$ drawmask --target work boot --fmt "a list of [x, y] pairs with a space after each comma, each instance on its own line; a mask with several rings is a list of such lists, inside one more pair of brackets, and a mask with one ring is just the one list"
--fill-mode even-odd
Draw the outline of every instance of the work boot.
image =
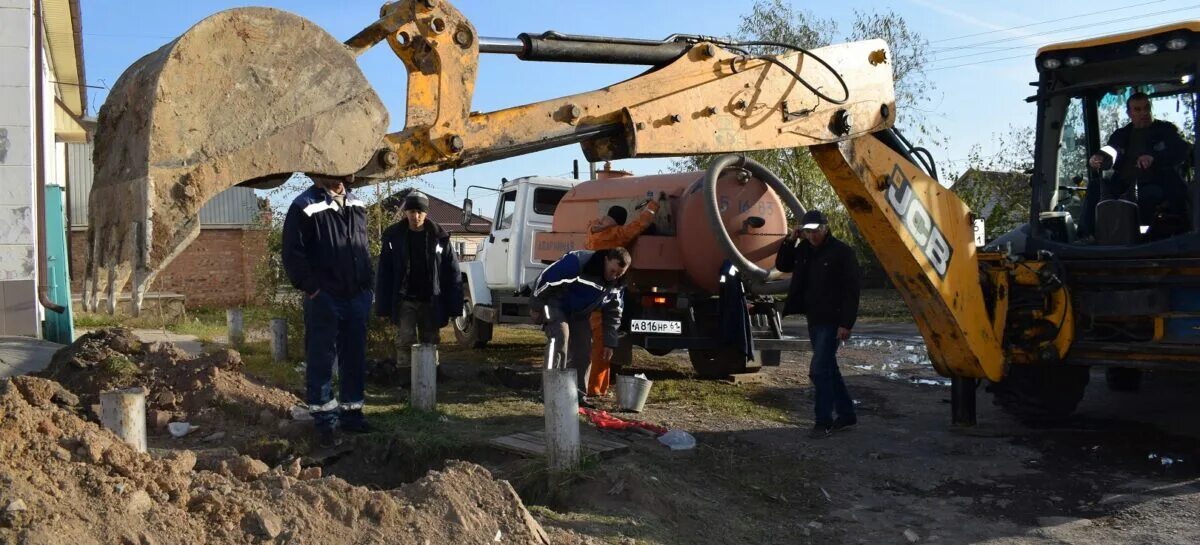
[[838, 416], [835, 420], [830, 428], [832, 432], [846, 431], [852, 429], [857, 423], [857, 418], [853, 416], [846, 418]]
[[374, 428], [367, 421], [361, 409], [343, 411], [340, 416], [339, 423], [340, 428], [346, 432], [357, 434], [364, 434], [373, 432]]
[[830, 436], [833, 432], [831, 425], [821, 424], [815, 424], [809, 432], [809, 438], [814, 439], [822, 439]]

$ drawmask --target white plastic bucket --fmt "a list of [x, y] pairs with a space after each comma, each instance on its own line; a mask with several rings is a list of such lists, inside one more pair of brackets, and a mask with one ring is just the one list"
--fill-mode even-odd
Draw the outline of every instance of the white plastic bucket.
[[636, 412], [641, 412], [646, 402], [653, 383], [653, 381], [635, 376], [622, 375], [618, 375], [616, 382], [616, 393], [618, 404], [621, 409]]

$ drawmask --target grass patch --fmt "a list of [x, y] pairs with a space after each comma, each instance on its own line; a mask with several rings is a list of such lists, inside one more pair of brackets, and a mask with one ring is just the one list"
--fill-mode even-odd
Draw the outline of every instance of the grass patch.
[[530, 327], [517, 327], [503, 325], [493, 328], [493, 337], [484, 349], [472, 349], [457, 344], [452, 328], [444, 328], [440, 333], [439, 357], [444, 361], [461, 361], [465, 363], [512, 364], [524, 363], [531, 364], [538, 364], [542, 361], [546, 340], [545, 334], [541, 330]]
[[729, 416], [778, 422], [791, 422], [784, 399], [761, 385], [751, 384], [738, 386], [716, 381], [684, 380], [660, 380], [655, 382], [650, 394], [649, 403], [666, 405], [671, 404], [679, 404], [699, 408]]
[[101, 368], [105, 374], [115, 378], [125, 379], [135, 376], [139, 373], [139, 369], [136, 364], [123, 354], [113, 354], [101, 362]]
[[882, 321], [912, 321], [912, 315], [907, 305], [896, 289], [863, 289], [860, 294], [859, 318], [870, 318]]
[[124, 318], [117, 315], [110, 315], [103, 313], [95, 313], [76, 311], [73, 314], [75, 327], [93, 329], [112, 327], [123, 327]]
[[266, 340], [256, 342], [246, 342], [239, 351], [241, 355], [245, 373], [271, 386], [287, 390], [298, 390], [304, 386], [304, 374], [295, 370], [295, 363], [299, 358], [291, 358], [287, 361], [278, 363], [273, 360], [269, 344]]

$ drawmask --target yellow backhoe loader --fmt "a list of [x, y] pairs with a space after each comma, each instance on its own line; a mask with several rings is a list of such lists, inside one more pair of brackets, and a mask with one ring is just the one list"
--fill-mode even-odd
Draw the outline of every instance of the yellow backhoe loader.
[[[1080, 340], [1070, 283], [1077, 273], [1071, 253], [1043, 237], [1045, 222], [1035, 213], [1019, 245], [1005, 243], [985, 252], [975, 246], [972, 212], [938, 181], [931, 161], [893, 129], [895, 110], [891, 59], [886, 43], [876, 40], [829, 46], [811, 51], [783, 44], [737, 43], [704, 36], [677, 35], [654, 41], [543, 33], [510, 39], [485, 38], [445, 0], [403, 0], [384, 4], [377, 20], [343, 43], [302, 17], [273, 9], [244, 7], [215, 14], [127, 69], [100, 111], [95, 158], [97, 172], [91, 196], [84, 300], [93, 310], [103, 298], [111, 312], [119, 294], [128, 288], [136, 308], [155, 277], [198, 233], [197, 213], [204, 202], [230, 186], [272, 187], [297, 171], [348, 178], [353, 185], [471, 165], [578, 142], [589, 160], [719, 153], [808, 146], [913, 313], [938, 372], [954, 378], [955, 420], [972, 423], [977, 378], [1008, 386], [1028, 406], [1061, 408], [1079, 398], [1063, 388], [1091, 365], [1137, 360], [1156, 351], [1140, 339], [1096, 347]], [[646, 65], [644, 74], [592, 92], [486, 113], [471, 112], [476, 71], [481, 53], [517, 55], [522, 60]], [[409, 73], [404, 130], [388, 134], [388, 113], [356, 64], [356, 56], [385, 40]], [[1106, 71], [1104, 63], [1044, 71], [1037, 99], [1045, 122], [1039, 128], [1040, 170], [1034, 173], [1035, 205], [1047, 204], [1045, 182], [1053, 178], [1051, 141], [1063, 124], [1053, 121], [1058, 102], [1077, 86], [1067, 75]], [[1108, 281], [1106, 264], [1116, 258], [1120, 275], [1158, 271], [1157, 253], [1139, 250], [1126, 256], [1118, 252], [1080, 268]], [[1175, 261], [1171, 274], [1194, 282], [1198, 269]], [[733, 155], [716, 161], [715, 169], [754, 167]], [[761, 45], [783, 46], [793, 52], [777, 56], [752, 53]], [[1195, 345], [1187, 345], [1173, 361], [1195, 359]], [[728, 257], [739, 265], [748, 261], [735, 251]], [[767, 271], [745, 266], [757, 276], [763, 282]]]

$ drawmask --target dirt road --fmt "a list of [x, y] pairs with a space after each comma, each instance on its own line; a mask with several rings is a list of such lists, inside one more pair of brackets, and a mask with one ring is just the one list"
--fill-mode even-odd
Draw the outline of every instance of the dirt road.
[[[1077, 417], [1055, 428], [1033, 430], [991, 407], [989, 394], [980, 392], [979, 427], [964, 434], [949, 427], [949, 393], [924, 362], [922, 347], [878, 339], [861, 339], [854, 345], [843, 349], [841, 360], [852, 393], [859, 399], [860, 426], [821, 441], [806, 438], [812, 404], [805, 352], [786, 355], [783, 366], [766, 370], [761, 384], [741, 385], [704, 383], [688, 378], [682, 360], [641, 364], [656, 383], [649, 408], [640, 417], [692, 432], [699, 442], [696, 450], [674, 454], [648, 438], [632, 437], [633, 453], [586, 468], [576, 483], [535, 512], [545, 525], [569, 528], [607, 543], [987, 543], [991, 544], [1094, 543], [1200, 543], [1200, 431], [1193, 417], [1200, 406], [1196, 382], [1162, 374], [1148, 377], [1140, 394], [1110, 394], [1098, 373]], [[491, 461], [499, 475], [520, 481], [520, 475], [506, 474], [504, 461]]]
[[[417, 413], [408, 408], [403, 387], [371, 385], [367, 411], [379, 433], [348, 438], [348, 448], [335, 454], [314, 453], [300, 436], [274, 435], [279, 422], [263, 427], [261, 441], [197, 438], [199, 447], [152, 432], [151, 443], [165, 448], [236, 447], [272, 466], [297, 461], [378, 491], [401, 487], [457, 459], [478, 463], [512, 484], [555, 544], [874, 544], [879, 543], [1096, 544], [1101, 543], [1200, 544], [1200, 400], [1197, 376], [1148, 375], [1139, 394], [1109, 393], [1098, 373], [1077, 417], [1054, 428], [1029, 428], [992, 408], [989, 394], [980, 393], [979, 426], [967, 433], [950, 430], [947, 386], [932, 371], [920, 342], [902, 330], [876, 331], [864, 325], [861, 336], [841, 350], [842, 369], [859, 404], [859, 427], [821, 440], [808, 439], [812, 401], [805, 351], [785, 355], [783, 366], [766, 369], [755, 384], [695, 380], [683, 355], [655, 359], [639, 351], [634, 371], [647, 373], [655, 382], [646, 411], [636, 417], [691, 432], [698, 441], [694, 450], [672, 452], [646, 435], [607, 435], [630, 444], [630, 453], [587, 463], [564, 482], [548, 480], [542, 461], [521, 458], [487, 446], [489, 438], [543, 427], [537, 366], [544, 337], [533, 329], [503, 328], [485, 350], [465, 350], [446, 343], [441, 349], [443, 379], [438, 386], [438, 413]], [[239, 376], [240, 371], [225, 365], [218, 375]], [[234, 412], [261, 419], [257, 410]], [[601, 408], [616, 409], [612, 399], [605, 399]], [[584, 433], [599, 434], [585, 423]]]

